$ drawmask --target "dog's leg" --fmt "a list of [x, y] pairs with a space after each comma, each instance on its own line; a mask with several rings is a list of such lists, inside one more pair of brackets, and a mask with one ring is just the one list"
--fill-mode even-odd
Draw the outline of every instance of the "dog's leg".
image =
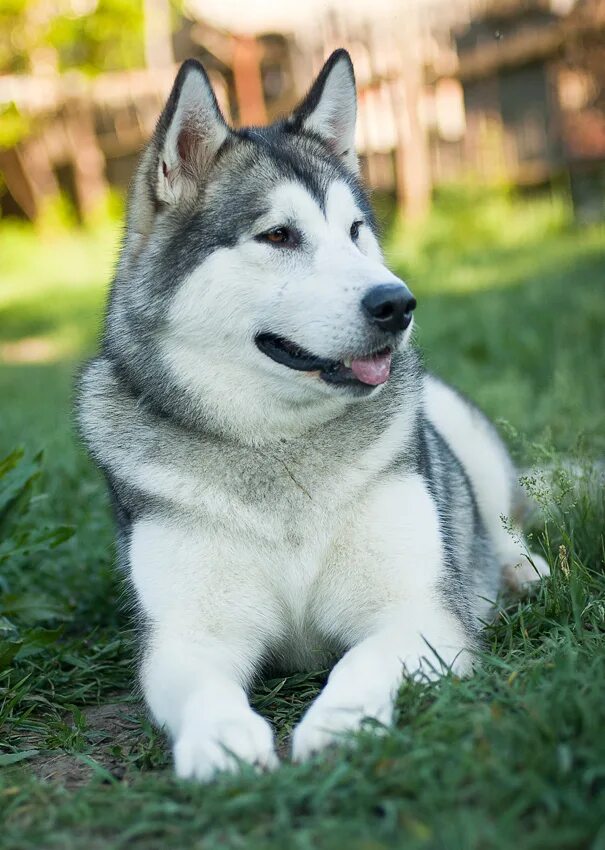
[[[451, 613], [426, 604], [423, 612], [422, 605], [405, 607], [389, 618], [389, 623], [351, 649], [334, 668], [323, 691], [308, 710], [293, 735], [293, 758], [298, 761], [304, 760], [317, 751], [341, 739], [343, 734], [359, 730], [365, 718], [387, 725], [392, 722], [394, 705], [398, 690], [405, 676], [424, 676], [433, 679], [450, 669], [460, 675], [469, 674], [471, 667], [471, 656], [468, 650], [468, 640], [461, 626]], [[413, 624], [422, 624], [422, 631], [414, 631]]]
[[140, 673], [145, 698], [157, 723], [165, 726], [174, 743], [175, 770], [178, 776], [209, 780], [218, 770], [236, 770], [240, 760], [269, 769], [277, 764], [271, 727], [249, 705], [245, 690], [262, 657], [265, 637], [271, 622], [271, 614], [249, 558], [232, 546], [227, 559], [220, 537], [212, 538], [210, 528], [201, 529], [166, 521], [141, 520], [133, 527], [129, 556], [132, 579], [150, 627]]
[[175, 771], [179, 777], [208, 781], [217, 771], [236, 770], [240, 761], [271, 769], [277, 764], [270, 724], [251, 709], [243, 685], [242, 671], [235, 668], [230, 651], [210, 636], [197, 633], [194, 644], [185, 632], [177, 633], [173, 624], [168, 631], [164, 627], [155, 630], [142, 667], [142, 679], [146, 700], [157, 722], [167, 728], [174, 742]]
[[[423, 674], [433, 679], [449, 668], [461, 675], [470, 672], [474, 641], [459, 618], [447, 608], [442, 598], [447, 579], [437, 508], [425, 481], [420, 475], [410, 475], [403, 479], [393, 479], [374, 489], [365, 504], [357, 506], [355, 517], [343, 525], [344, 531], [331, 552], [330, 581], [325, 591], [329, 600], [319, 612], [327, 629], [331, 628], [348, 635], [351, 648], [334, 668], [323, 691], [312, 705], [295, 731], [293, 741], [293, 758], [301, 760], [342, 737], [342, 733], [358, 730], [366, 717], [387, 725], [391, 722], [396, 695], [404, 676]], [[368, 536], [368, 530], [378, 530], [374, 536]], [[452, 596], [459, 591], [451, 587]]]
[[[516, 590], [549, 574], [548, 564], [540, 554], [530, 553], [517, 525], [530, 506], [527, 496], [515, 480], [517, 475], [507, 449], [486, 417], [469, 402], [444, 383], [432, 376], [427, 376], [425, 383], [426, 409], [437, 430], [443, 435], [463, 466], [472, 483], [475, 497], [484, 523], [490, 535], [504, 582]], [[512, 530], [504, 526], [503, 517], [514, 521]]]

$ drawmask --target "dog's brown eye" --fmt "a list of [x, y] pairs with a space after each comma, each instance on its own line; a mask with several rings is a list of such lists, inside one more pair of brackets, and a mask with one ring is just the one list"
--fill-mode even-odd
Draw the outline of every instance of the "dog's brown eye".
[[359, 235], [360, 228], [363, 222], [359, 220], [352, 222], [350, 230], [350, 236], [353, 241], [356, 241]]
[[286, 244], [290, 239], [290, 231], [284, 227], [280, 227], [262, 234], [261, 238], [273, 244]]

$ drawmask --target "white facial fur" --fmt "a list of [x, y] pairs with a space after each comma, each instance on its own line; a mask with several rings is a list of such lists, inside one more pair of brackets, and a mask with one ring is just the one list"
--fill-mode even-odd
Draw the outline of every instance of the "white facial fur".
[[[400, 281], [385, 267], [380, 248], [368, 224], [362, 224], [356, 243], [350, 238], [351, 223], [364, 217], [346, 183], [337, 180], [328, 188], [325, 212], [303, 185], [293, 182], [278, 185], [270, 196], [269, 211], [235, 247], [218, 249], [183, 282], [171, 306], [164, 351], [177, 381], [194, 390], [224, 425], [238, 412], [227, 408], [241, 402], [244, 422], [257, 419], [251, 413], [262, 401], [261, 420], [267, 422], [267, 399], [272, 398], [271, 413], [281, 422], [283, 416], [292, 419], [292, 406], [305, 404], [303, 428], [311, 424], [308, 417], [324, 419], [335, 403], [341, 404], [343, 395], [312, 374], [292, 370], [271, 360], [258, 350], [253, 340], [258, 333], [269, 332], [284, 336], [317, 356], [339, 360], [351, 355], [362, 356], [377, 347], [360, 307], [363, 296], [373, 285]], [[294, 227], [304, 235], [301, 246], [292, 248], [259, 242], [254, 236], [285, 224]], [[401, 343], [409, 338], [409, 328]]]

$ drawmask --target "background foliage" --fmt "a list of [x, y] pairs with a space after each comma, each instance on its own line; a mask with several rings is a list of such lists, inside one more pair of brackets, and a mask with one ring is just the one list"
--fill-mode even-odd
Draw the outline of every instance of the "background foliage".
[[91, 74], [142, 66], [143, 62], [143, 3], [138, 0], [39, 0], [4, 0], [0, 6], [0, 72], [20, 73], [30, 71], [35, 62], [48, 62], [61, 71], [78, 70]]

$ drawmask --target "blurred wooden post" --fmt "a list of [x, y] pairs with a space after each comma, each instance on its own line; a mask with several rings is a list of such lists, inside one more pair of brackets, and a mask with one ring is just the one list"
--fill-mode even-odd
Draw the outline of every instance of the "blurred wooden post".
[[162, 68], [169, 67], [174, 64], [174, 59], [172, 41], [171, 10], [169, 0], [144, 0], [144, 35], [145, 61], [148, 68]]
[[398, 138], [396, 153], [396, 189], [398, 202], [407, 219], [414, 220], [422, 218], [429, 211], [431, 198], [431, 178], [427, 136], [420, 120], [419, 111], [421, 89], [418, 79], [410, 67], [403, 78], [395, 83], [396, 90], [394, 107]]
[[97, 140], [92, 110], [79, 102], [66, 107], [64, 122], [74, 173], [75, 188], [79, 214], [84, 220], [103, 204], [107, 194], [107, 185], [105, 177], [105, 159]]
[[16, 147], [0, 151], [0, 168], [7, 186], [14, 199], [29, 219], [34, 220], [40, 213], [46, 203], [58, 197], [59, 189], [44, 143], [42, 139], [32, 139]]
[[264, 98], [260, 65], [262, 56], [260, 46], [253, 36], [235, 36], [234, 38], [232, 66], [239, 114], [238, 118], [240, 126], [251, 125], [260, 125], [266, 123], [267, 116]]
[[407, 220], [417, 220], [423, 218], [429, 211], [431, 200], [432, 186], [428, 139], [426, 129], [420, 117], [421, 101], [423, 90], [423, 69], [421, 35], [416, 4], [408, 9], [406, 39], [396, 52], [398, 59], [398, 79], [393, 83], [392, 92], [394, 112], [398, 141], [396, 152], [396, 188], [398, 202]]

